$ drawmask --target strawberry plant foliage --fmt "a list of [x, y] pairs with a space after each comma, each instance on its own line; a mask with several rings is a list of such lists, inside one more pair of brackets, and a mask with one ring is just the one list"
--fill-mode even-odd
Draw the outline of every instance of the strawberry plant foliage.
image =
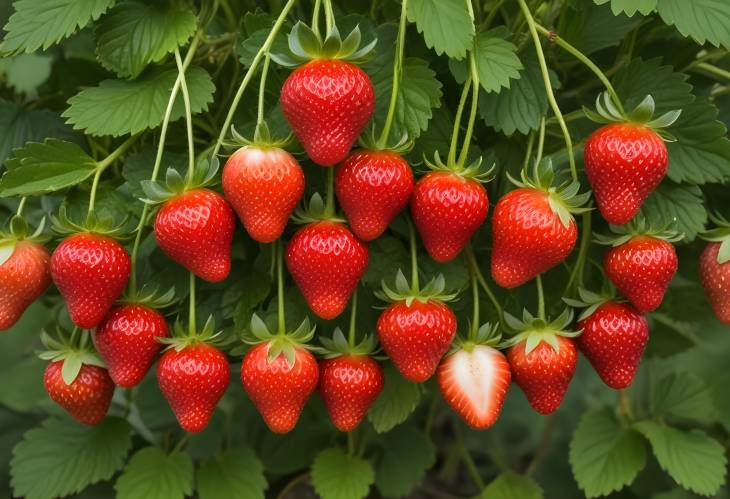
[[258, 498], [479, 497], [487, 499], [725, 496], [728, 433], [730, 222], [730, 4], [724, 0], [194, 0], [11, 0], [0, 5], [0, 347], [1, 496], [32, 498]]

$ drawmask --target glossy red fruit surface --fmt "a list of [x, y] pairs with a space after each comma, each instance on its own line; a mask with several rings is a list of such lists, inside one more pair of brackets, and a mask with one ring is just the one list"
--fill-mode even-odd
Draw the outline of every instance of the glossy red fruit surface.
[[43, 294], [51, 283], [50, 262], [50, 254], [42, 245], [36, 242], [23, 240], [16, 243], [15, 248], [9, 259], [0, 265], [0, 331], [7, 330], [17, 322], [28, 307]]
[[720, 264], [717, 259], [720, 248], [720, 243], [716, 242], [710, 242], [705, 247], [700, 257], [700, 274], [701, 282], [709, 301], [716, 316], [719, 321], [725, 324], [730, 324], [730, 261]]
[[83, 424], [90, 425], [95, 425], [101, 422], [107, 414], [114, 391], [114, 384], [108, 374], [106, 369], [92, 365], [83, 365], [77, 376], [71, 384], [67, 385], [62, 377], [63, 360], [49, 363], [44, 372], [44, 386], [51, 399], [66, 410], [74, 419]]

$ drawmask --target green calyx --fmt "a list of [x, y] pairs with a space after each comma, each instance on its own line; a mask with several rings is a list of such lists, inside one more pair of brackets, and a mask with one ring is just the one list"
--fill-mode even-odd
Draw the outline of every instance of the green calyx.
[[466, 166], [457, 162], [443, 161], [438, 151], [434, 152], [434, 160], [430, 161], [424, 157], [424, 163], [430, 170], [453, 173], [462, 177], [484, 183], [491, 181], [494, 176], [495, 165], [493, 164], [485, 170], [482, 165], [484, 157], [480, 156], [474, 161]]
[[711, 214], [709, 216], [711, 220], [717, 227], [704, 232], [699, 236], [704, 240], [712, 242], [717, 242], [721, 243], [717, 258], [718, 264], [723, 264], [730, 261], [730, 222], [719, 214]]
[[577, 289], [580, 299], [563, 298], [564, 302], [571, 307], [584, 309], [578, 318], [579, 321], [587, 318], [593, 314], [600, 306], [610, 301], [617, 301], [615, 297], [615, 292], [607, 293], [603, 294], [595, 293], [581, 287]]
[[387, 143], [382, 144], [377, 137], [373, 124], [370, 129], [362, 133], [358, 140], [359, 146], [365, 149], [376, 151], [390, 151], [402, 156], [409, 153], [414, 148], [414, 142], [409, 137], [407, 132], [404, 132], [396, 142], [391, 144], [386, 142]]
[[515, 179], [508, 173], [509, 180], [518, 187], [540, 190], [547, 194], [550, 207], [558, 216], [561, 222], [565, 227], [569, 227], [574, 215], [589, 212], [592, 208], [586, 205], [590, 197], [590, 190], [579, 194], [580, 182], [570, 179], [561, 182], [554, 171], [551, 158], [545, 158], [534, 165], [532, 175], [528, 174], [526, 170], [521, 171], [521, 181]]
[[472, 352], [476, 346], [483, 345], [499, 349], [502, 338], [498, 323], [493, 324], [489, 323], [484, 323], [478, 328], [474, 337], [465, 339], [460, 336], [455, 340], [448, 354], [453, 354], [460, 350], [465, 350], [469, 352]]
[[0, 231], [0, 266], [12, 257], [18, 242], [23, 241], [29, 241], [44, 242], [49, 238], [42, 233], [45, 227], [45, 218], [43, 218], [37, 228], [32, 234], [28, 234], [29, 228], [27, 222], [20, 216], [15, 215], [11, 218], [8, 231]]
[[140, 183], [146, 197], [140, 200], [151, 205], [156, 205], [164, 202], [174, 197], [194, 189], [201, 188], [211, 185], [219, 168], [219, 161], [217, 157], [212, 157], [209, 162], [208, 160], [199, 161], [194, 170], [192, 178], [183, 177], [178, 171], [173, 168], [168, 168], [166, 172], [165, 183], [143, 179]]
[[667, 112], [656, 118], [653, 118], [655, 110], [655, 103], [652, 96], [648, 95], [631, 111], [627, 113], [622, 113], [616, 105], [608, 92], [603, 92], [596, 97], [596, 112], [583, 106], [583, 111], [588, 118], [594, 122], [603, 124], [612, 123], [629, 123], [638, 124], [651, 129], [658, 133], [665, 141], [673, 142], [677, 139], [663, 129], [669, 127], [678, 119], [681, 114], [681, 110], [674, 110]]
[[222, 346], [225, 342], [221, 335], [223, 331], [215, 331], [215, 322], [211, 314], [206, 321], [202, 329], [191, 332], [189, 328], [185, 327], [180, 319], [176, 321], [172, 329], [172, 335], [168, 337], [159, 337], [155, 339], [166, 346], [165, 350], [173, 349], [179, 352], [188, 347], [204, 343], [218, 346]]
[[594, 239], [598, 244], [609, 245], [615, 247], [624, 244], [635, 237], [649, 237], [664, 240], [668, 242], [678, 242], [684, 238], [684, 234], [676, 231], [676, 221], [661, 227], [652, 227], [644, 216], [638, 215], [627, 224], [622, 226], [610, 225], [610, 228], [613, 234], [609, 235], [595, 234]]
[[426, 303], [430, 301], [448, 302], [453, 300], [458, 296], [458, 292], [450, 293], [446, 292], [446, 285], [444, 276], [440, 274], [435, 278], [430, 281], [422, 288], [415, 288], [410, 285], [402, 271], [398, 270], [395, 280], [395, 289], [388, 286], [385, 281], [381, 281], [382, 289], [374, 293], [381, 300], [391, 303], [405, 302], [408, 307], [416, 300], [422, 303]]
[[56, 233], [64, 236], [83, 232], [107, 236], [116, 239], [127, 239], [131, 237], [130, 229], [127, 227], [128, 217], [127, 215], [121, 223], [116, 224], [112, 216], [101, 216], [94, 212], [90, 213], [86, 218], [84, 223], [76, 223], [70, 219], [65, 204], [59, 208], [58, 216], [51, 217], [52, 223], [52, 230]]
[[45, 331], [41, 331], [41, 341], [46, 349], [38, 354], [39, 358], [52, 362], [63, 361], [61, 372], [63, 381], [68, 385], [72, 384], [77, 377], [83, 365], [92, 365], [105, 368], [105, 364], [96, 352], [91, 341], [89, 332], [76, 330], [71, 334], [59, 328], [55, 338]]
[[305, 224], [322, 221], [329, 221], [343, 223], [347, 222], [344, 218], [333, 215], [328, 212], [325, 202], [319, 193], [314, 193], [310, 199], [309, 204], [303, 201], [301, 206], [297, 208], [291, 218], [296, 224]]
[[361, 342], [351, 347], [342, 331], [339, 327], [334, 330], [332, 338], [324, 337], [319, 338], [322, 348], [318, 350], [325, 358], [330, 359], [345, 355], [360, 356], [368, 356], [376, 353], [376, 346], [377, 342], [374, 335], [366, 335]]
[[272, 136], [269, 126], [264, 120], [256, 125], [253, 139], [249, 139], [240, 134], [231, 124], [231, 134], [232, 138], [223, 142], [224, 146], [237, 149], [243, 147], [249, 146], [261, 149], [265, 149], [276, 148], [283, 149], [292, 143], [293, 137], [291, 133], [284, 138], [276, 138]]
[[506, 341], [502, 343], [501, 347], [504, 348], [513, 346], [523, 341], [525, 342], [525, 353], [529, 355], [540, 343], [544, 342], [551, 346], [556, 352], [559, 352], [560, 345], [557, 339], [558, 336], [573, 338], [581, 334], [581, 331], [571, 331], [567, 328], [573, 322], [574, 313], [571, 308], [567, 308], [557, 317], [551, 321], [533, 316], [529, 311], [523, 309], [523, 318], [521, 320], [508, 313], [504, 312], [504, 318], [506, 325], [517, 333]]
[[320, 59], [334, 59], [347, 61], [356, 64], [364, 62], [372, 55], [377, 39], [360, 48], [361, 40], [361, 33], [358, 25], [343, 40], [337, 27], [333, 26], [324, 39], [303, 22], [299, 21], [293, 27], [288, 37], [289, 53], [277, 54], [271, 54], [271, 59], [281, 66], [288, 67], [295, 67], [310, 61]]
[[305, 318], [295, 331], [272, 333], [266, 324], [257, 314], [253, 314], [250, 324], [249, 333], [244, 336], [243, 341], [248, 344], [253, 345], [267, 342], [269, 346], [267, 359], [270, 365], [283, 353], [289, 365], [294, 366], [296, 359], [296, 350], [301, 348], [310, 349], [314, 348], [307, 344], [313, 337], [316, 329], [316, 325], [310, 325], [309, 319]]
[[156, 284], [151, 285], [145, 284], [142, 288], [129, 292], [122, 297], [120, 302], [127, 304], [135, 304], [144, 305], [154, 309], [162, 309], [170, 306], [177, 301], [174, 287], [169, 288], [166, 292], [162, 293]]

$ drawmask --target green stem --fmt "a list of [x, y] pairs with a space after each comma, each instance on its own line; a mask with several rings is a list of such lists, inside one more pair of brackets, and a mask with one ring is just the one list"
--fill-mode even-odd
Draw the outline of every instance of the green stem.
[[187, 433], [183, 435], [183, 436], [172, 450], [170, 454], [174, 454], [181, 451], [187, 443], [191, 435]]
[[356, 319], [358, 296], [357, 286], [354, 291], [352, 296], [348, 335], [348, 343], [351, 348], [355, 347], [356, 333]]
[[691, 69], [699, 70], [721, 78], [725, 80], [730, 81], [730, 72], [708, 63], [701, 62], [693, 66]]
[[475, 254], [471, 244], [468, 244], [465, 249], [465, 253], [474, 271], [477, 280], [493, 305], [499, 317], [500, 322], [503, 322], [504, 313], [502, 307], [483, 276], [476, 260]]
[[256, 118], [256, 125], [257, 127], [264, 122], [264, 97], [266, 93], [266, 77], [269, 72], [269, 63], [271, 62], [271, 58], [268, 52], [266, 52], [266, 57], [264, 57], [264, 64], [261, 70], [261, 81], [259, 84], [259, 97], [258, 112]]
[[500, 8], [505, 0], [498, 0], [492, 8], [486, 18], [483, 22], [481, 27], [481, 31], [487, 31], [491, 25], [494, 19], [499, 12]]
[[319, 17], [321, 6], [321, 0], [315, 0], [312, 17], [311, 27], [314, 33], [320, 36], [319, 25]]
[[330, 218], [334, 216], [335, 210], [334, 179], [335, 167], [333, 166], [327, 168], [327, 185], [325, 211], [325, 217]]
[[23, 196], [20, 200], [19, 204], [16, 211], [16, 216], [20, 217], [23, 213], [27, 200], [27, 197]]
[[622, 389], [618, 391], [619, 412], [625, 420], [630, 421], [634, 418], [633, 417], [631, 406], [631, 401], [627, 389]]
[[469, 61], [470, 73], [472, 81], [472, 99], [469, 117], [462, 147], [458, 162], [459, 167], [463, 167], [467, 159], [477, 113], [479, 92], [479, 79], [476, 67], [475, 59], [471, 51], [469, 54]]
[[535, 164], [539, 164], [542, 158], [544, 149], [544, 145], [546, 124], [546, 118], [543, 116], [541, 119], [539, 130], [538, 141]]
[[283, 256], [284, 250], [283, 243], [280, 238], [278, 241], [274, 243], [275, 247], [278, 246], [278, 251], [276, 251], [277, 271], [277, 290], [278, 312], [278, 334], [283, 336], [286, 332], [285, 308], [284, 293], [284, 284], [283, 273], [284, 261]]
[[349, 431], [351, 432], [347, 432], [347, 452], [348, 456], [354, 456], [355, 450], [354, 431]]
[[194, 273], [190, 272], [189, 277], [189, 332], [191, 336], [195, 335], [196, 331], [196, 291], [195, 287], [196, 279]]
[[536, 283], [538, 295], [538, 317], [544, 321], [546, 317], [545, 310], [545, 302], [543, 285], [542, 281], [541, 274], [538, 274], [536, 278]]
[[331, 0], [324, 0], [325, 21], [326, 25], [326, 35], [330, 33], [335, 24], [334, 14]]
[[218, 154], [244, 92], [256, 71], [261, 60], [270, 49], [275, 37], [284, 23], [288, 14], [296, 2], [296, 0], [288, 0], [275, 22], [268, 36], [254, 58], [243, 79], [232, 101], [216, 142], [213, 149], [212, 156], [214, 157]]
[[527, 169], [529, 165], [529, 163], [534, 145], [535, 135], [533, 131], [529, 135], [522, 167], [523, 171]]
[[447, 162], [450, 166], [456, 163], [456, 153], [458, 137], [460, 127], [460, 123], [466, 101], [472, 81], [472, 76], [470, 72], [464, 84], [454, 120]]
[[472, 314], [472, 322], [469, 334], [469, 339], [473, 341], [476, 340], [478, 328], [479, 328], [479, 289], [475, 270], [472, 261], [467, 258], [472, 290], [473, 309]]
[[94, 211], [96, 195], [101, 174], [115, 161], [138, 139], [139, 135], [137, 134], [130, 137], [104, 159], [96, 164], [96, 169], [92, 184], [87, 215], [87, 223], [90, 222]]
[[536, 51], [548, 100], [555, 116], [559, 123], [565, 140], [569, 161], [572, 176], [575, 181], [578, 177], [573, 150], [572, 140], [566, 124], [556, 100], [551, 84], [545, 56], [540, 41], [535, 22], [525, 0], [517, 0], [528, 26]]
[[582, 230], [581, 239], [578, 256], [576, 263], [571, 272], [567, 286], [564, 294], [573, 294], [572, 292], [578, 287], [582, 287], [584, 280], [584, 269], [586, 261], [591, 238], [591, 225], [592, 219], [590, 213], [584, 213], [582, 217]]
[[485, 488], [485, 484], [479, 473], [478, 469], [469, 451], [465, 445], [458, 422], [454, 421], [453, 426], [456, 438], [456, 442], [469, 475], [474, 483], [480, 491]]
[[401, 10], [397, 40], [394, 61], [392, 86], [387, 116], [382, 131], [377, 143], [379, 148], [383, 149], [387, 147], [387, 142], [393, 123], [398, 97], [399, 87], [402, 74], [402, 64], [404, 52], [404, 42], [407, 20], [407, 0], [401, 0]]
[[184, 70], [178, 48], [175, 51], [175, 58], [180, 79], [185, 111], [186, 125], [188, 145], [188, 161], [187, 180], [188, 184], [192, 183], [195, 170], [195, 164], [194, 143], [192, 121], [192, 114], [189, 94]]
[[408, 224], [411, 268], [411, 291], [417, 294], [420, 290], [417, 253], [417, 241], [414, 224], [408, 215], [403, 216]]

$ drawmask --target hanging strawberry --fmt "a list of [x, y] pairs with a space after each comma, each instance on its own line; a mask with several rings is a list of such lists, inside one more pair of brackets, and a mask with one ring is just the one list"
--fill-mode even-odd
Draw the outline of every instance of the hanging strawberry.
[[730, 324], [730, 222], [718, 215], [710, 215], [711, 219], [718, 227], [702, 234], [703, 239], [709, 241], [701, 255], [699, 265], [701, 283], [717, 319], [724, 324]]

